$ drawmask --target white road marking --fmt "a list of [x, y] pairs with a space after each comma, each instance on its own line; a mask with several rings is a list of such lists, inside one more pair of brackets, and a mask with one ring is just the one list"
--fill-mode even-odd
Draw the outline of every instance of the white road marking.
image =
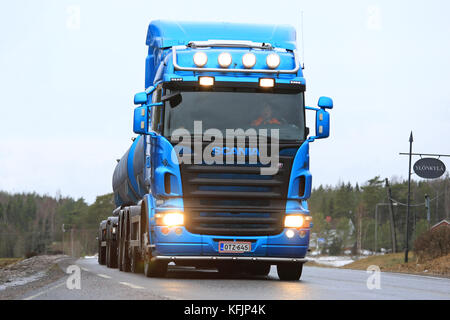
[[62, 283], [61, 283], [48, 289], [34, 295], [23, 299], [24, 300], [31, 300], [48, 292], [59, 287], [60, 287], [66, 283], [64, 282]]
[[123, 285], [128, 286], [134, 289], [146, 289], [143, 287], [139, 286], [126, 282], [118, 282]]
[[88, 272], [89, 272], [89, 269], [81, 267], [82, 270]]
[[103, 278], [110, 279], [111, 279], [111, 277], [107, 275], [101, 274], [96, 274], [99, 276]]

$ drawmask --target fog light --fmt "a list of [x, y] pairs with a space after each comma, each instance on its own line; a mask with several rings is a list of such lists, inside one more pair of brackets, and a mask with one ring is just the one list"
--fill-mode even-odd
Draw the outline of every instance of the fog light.
[[214, 78], [212, 77], [199, 77], [199, 84], [202, 86], [210, 86], [214, 85]]
[[176, 227], [175, 232], [177, 235], [181, 235], [182, 233], [182, 228], [177, 228]]
[[167, 235], [169, 232], [169, 228], [165, 227], [164, 226], [161, 230], [161, 232], [165, 235]]
[[270, 54], [269, 54], [266, 59], [267, 66], [271, 69], [274, 69], [278, 67], [280, 63], [280, 58], [278, 54], [274, 53]]
[[289, 238], [293, 238], [295, 234], [293, 230], [287, 230], [286, 232], [286, 236]]
[[208, 60], [206, 53], [202, 52], [196, 52], [193, 57], [193, 60], [196, 66], [201, 67], [205, 66]]
[[219, 65], [223, 68], [227, 68], [231, 65], [232, 61], [232, 57], [230, 53], [226, 52], [222, 52], [218, 57], [218, 61]]
[[256, 56], [252, 53], [249, 52], [249, 53], [244, 54], [242, 58], [242, 62], [245, 68], [252, 68], [255, 66], [256, 62]]
[[301, 230], [299, 233], [300, 238], [304, 238], [306, 235], [306, 231], [305, 230]]

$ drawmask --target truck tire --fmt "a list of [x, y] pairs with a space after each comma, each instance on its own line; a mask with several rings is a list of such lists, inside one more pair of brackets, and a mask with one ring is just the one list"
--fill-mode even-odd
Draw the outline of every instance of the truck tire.
[[165, 277], [166, 273], [167, 273], [168, 263], [163, 261], [151, 261], [151, 255], [148, 253], [145, 254], [144, 263], [144, 273], [146, 277]]
[[129, 247], [129, 243], [128, 239], [129, 237], [129, 232], [127, 232], [128, 228], [126, 220], [124, 223], [125, 224], [124, 229], [122, 234], [123, 236], [121, 239], [120, 243], [121, 263], [121, 269], [119, 270], [126, 272], [130, 272], [130, 266]]
[[144, 270], [144, 265], [142, 260], [141, 257], [139, 249], [137, 247], [133, 247], [131, 251], [132, 251], [130, 263], [130, 268], [131, 272], [136, 273], [142, 273]]
[[117, 241], [113, 240], [112, 240], [110, 245], [109, 248], [109, 252], [110, 268], [117, 268], [118, 264], [117, 247]]
[[106, 252], [105, 248], [101, 246], [101, 241], [99, 241], [98, 259], [98, 263], [101, 265], [105, 265], [106, 261]]
[[303, 263], [282, 263], [277, 265], [277, 273], [279, 277], [280, 280], [293, 281], [297, 281], [300, 279], [302, 272], [303, 267]]
[[110, 247], [108, 239], [106, 242], [106, 265], [109, 269], [110, 267]]

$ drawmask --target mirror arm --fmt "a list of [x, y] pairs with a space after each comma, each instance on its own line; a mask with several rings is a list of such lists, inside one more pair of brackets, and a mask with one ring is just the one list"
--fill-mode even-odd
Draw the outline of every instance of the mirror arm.
[[305, 109], [310, 110], [312, 110], [316, 111], [321, 110], [320, 108], [316, 108], [307, 106], [305, 106]]
[[147, 94], [151, 94], [157, 87], [157, 86], [164, 81], [161, 80], [157, 82], [152, 86], [148, 87], [145, 91]]
[[161, 106], [163, 106], [163, 102], [158, 102], [156, 103], [152, 103], [148, 105], [148, 107]]

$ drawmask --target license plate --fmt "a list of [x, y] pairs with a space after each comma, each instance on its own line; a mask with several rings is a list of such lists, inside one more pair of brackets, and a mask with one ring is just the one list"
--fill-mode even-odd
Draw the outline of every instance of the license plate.
[[222, 253], [239, 253], [250, 252], [251, 250], [251, 243], [249, 242], [226, 242], [223, 241], [219, 242], [219, 252]]

